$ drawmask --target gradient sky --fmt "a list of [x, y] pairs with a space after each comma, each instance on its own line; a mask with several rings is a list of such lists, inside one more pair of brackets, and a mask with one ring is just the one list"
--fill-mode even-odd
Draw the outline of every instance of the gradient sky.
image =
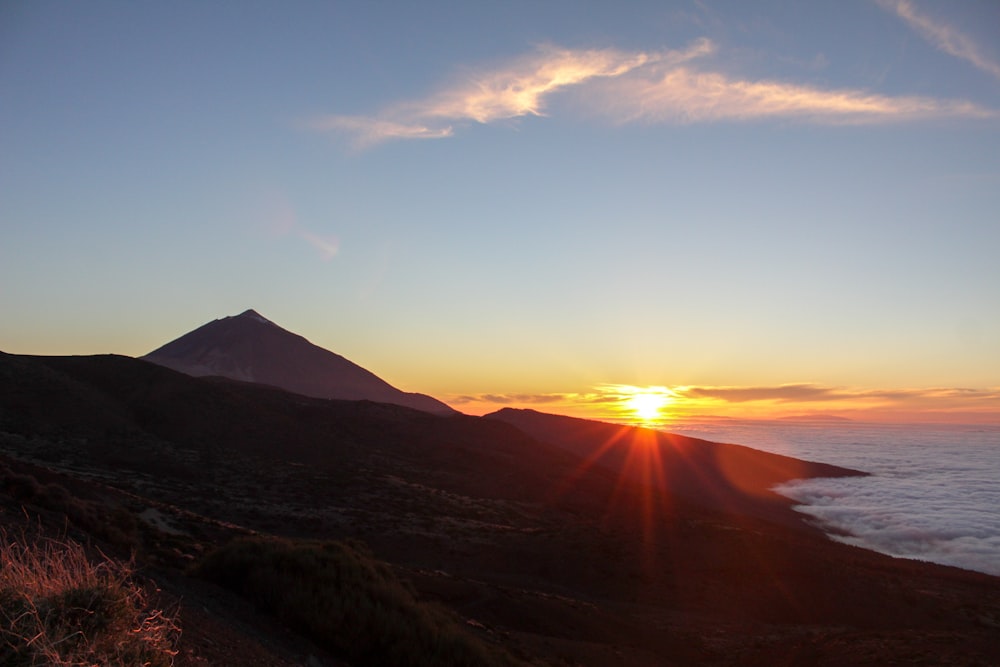
[[662, 398], [664, 414], [785, 415], [817, 412], [880, 419], [1000, 420], [1000, 4], [990, 0], [795, 2], [291, 2], [54, 3], [44, 1], [0, 3], [0, 351], [39, 354], [145, 353], [201, 324], [249, 308], [364, 366], [402, 389], [430, 393], [471, 414], [513, 404], [599, 417], [645, 386]]

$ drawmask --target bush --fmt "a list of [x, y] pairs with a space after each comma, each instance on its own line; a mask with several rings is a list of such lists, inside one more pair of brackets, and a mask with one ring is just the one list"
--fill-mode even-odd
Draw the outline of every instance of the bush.
[[130, 582], [131, 566], [104, 558], [95, 564], [91, 562], [80, 545], [71, 541], [54, 541], [38, 538], [31, 544], [10, 540], [6, 534], [0, 535], [0, 664], [15, 667], [88, 665], [169, 667], [176, 652], [172, 647], [179, 635], [179, 627], [175, 618], [149, 607], [143, 589]]
[[235, 541], [208, 555], [196, 568], [196, 573], [250, 599], [260, 607], [271, 611], [294, 629], [358, 664], [392, 666], [505, 665], [518, 664], [506, 652], [479, 639], [463, 628], [455, 617], [440, 607], [416, 600], [414, 594], [395, 578], [388, 566], [375, 560], [365, 546], [355, 542], [294, 542], [276, 539], [244, 538]]
[[0, 488], [18, 502], [27, 503], [53, 511], [62, 513], [76, 526], [118, 546], [127, 547], [135, 547], [138, 542], [138, 526], [134, 517], [125, 509], [75, 497], [63, 486], [53, 483], [42, 486], [32, 475], [10, 473], [9, 469], [0, 469]]

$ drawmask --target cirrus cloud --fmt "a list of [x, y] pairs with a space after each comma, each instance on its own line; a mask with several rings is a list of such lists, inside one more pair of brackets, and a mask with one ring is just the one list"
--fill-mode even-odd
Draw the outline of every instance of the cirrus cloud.
[[953, 101], [914, 96], [891, 97], [850, 89], [826, 90], [814, 87], [773, 81], [756, 81], [736, 79], [716, 72], [704, 72], [680, 66], [657, 77], [636, 77], [609, 85], [600, 97], [601, 110], [618, 122], [642, 121], [653, 122], [703, 122], [773, 118], [791, 118], [826, 124], [855, 124], [943, 117], [989, 118], [996, 113], [967, 101]]
[[885, 9], [896, 14], [922, 37], [940, 50], [955, 57], [965, 60], [974, 66], [1000, 80], [1000, 63], [992, 59], [986, 51], [970, 37], [953, 26], [939, 20], [933, 19], [919, 11], [911, 0], [877, 0], [878, 4]]
[[393, 105], [370, 117], [330, 115], [311, 120], [307, 125], [318, 130], [339, 130], [354, 136], [355, 145], [362, 148], [391, 139], [441, 138], [453, 135], [452, 123], [461, 122], [487, 123], [530, 115], [542, 116], [547, 97], [567, 87], [580, 85], [596, 77], [616, 77], [655, 61], [680, 62], [709, 52], [714, 47], [706, 40], [701, 40], [685, 52], [648, 53], [644, 52], [625, 52], [613, 49], [574, 50], [548, 46], [540, 47], [536, 52], [490, 70], [469, 71], [455, 83], [423, 99]]
[[682, 50], [626, 51], [615, 49], [571, 49], [547, 46], [489, 69], [471, 70], [427, 97], [393, 104], [372, 115], [328, 115], [312, 119], [306, 124], [315, 130], [339, 132], [351, 137], [356, 148], [364, 148], [393, 139], [436, 139], [454, 136], [457, 127], [474, 123], [483, 124], [545, 114], [552, 97], [573, 89], [572, 102], [579, 111], [609, 118], [613, 122], [682, 123], [760, 120], [770, 118], [789, 118], [811, 123], [855, 124], [951, 117], [994, 118], [997, 112], [965, 100], [945, 100], [922, 96], [887, 96], [859, 89], [843, 88], [835, 89], [764, 79], [753, 80], [731, 76], [711, 65], [719, 50], [716, 44], [703, 37]]

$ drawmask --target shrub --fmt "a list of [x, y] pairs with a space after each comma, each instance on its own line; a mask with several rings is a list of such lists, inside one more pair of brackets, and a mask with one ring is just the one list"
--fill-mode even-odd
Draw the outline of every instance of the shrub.
[[31, 475], [19, 474], [8, 474], [4, 476], [0, 485], [14, 499], [20, 501], [30, 501], [38, 496], [42, 488], [35, 478]]
[[31, 504], [50, 510], [62, 513], [76, 526], [118, 546], [135, 547], [138, 542], [138, 526], [134, 517], [125, 509], [75, 497], [63, 486], [53, 483], [42, 486], [32, 475], [16, 474], [0, 469], [0, 488], [18, 502]]
[[276, 539], [244, 538], [235, 541], [208, 555], [195, 569], [196, 573], [250, 599], [261, 608], [270, 610], [295, 630], [358, 664], [392, 666], [505, 665], [518, 664], [506, 652], [479, 639], [463, 628], [455, 617], [441, 607], [419, 601], [393, 574], [388, 566], [375, 560], [365, 546], [355, 542], [294, 542]]
[[32, 543], [10, 540], [6, 534], [0, 534], [0, 664], [16, 667], [88, 665], [169, 667], [176, 652], [171, 648], [180, 634], [176, 618], [149, 606], [143, 589], [131, 581], [131, 566], [104, 558], [96, 563], [91, 562], [80, 545], [71, 541], [55, 541], [39, 538]]

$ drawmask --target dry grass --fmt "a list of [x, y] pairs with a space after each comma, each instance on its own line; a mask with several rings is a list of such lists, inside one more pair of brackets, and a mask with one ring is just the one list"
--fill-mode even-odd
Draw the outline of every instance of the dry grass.
[[173, 664], [174, 646], [179, 635], [179, 626], [174, 616], [152, 608], [144, 589], [131, 581], [131, 565], [102, 557], [95, 562], [90, 560], [81, 545], [70, 540], [52, 540], [45, 538], [13, 539], [3, 532], [0, 536], [0, 664], [21, 667], [47, 665], [63, 667], [88, 665], [168, 667]]

